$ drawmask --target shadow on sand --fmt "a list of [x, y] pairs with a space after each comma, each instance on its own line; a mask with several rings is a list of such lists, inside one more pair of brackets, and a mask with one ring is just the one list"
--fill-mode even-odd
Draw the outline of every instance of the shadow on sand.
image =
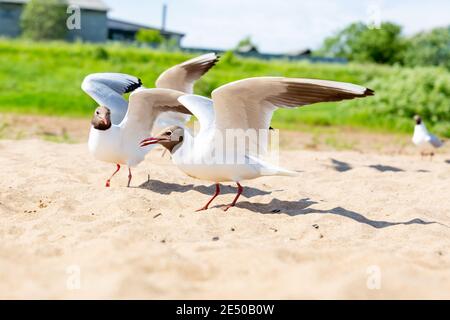
[[[333, 169], [336, 171], [341, 172], [346, 172], [352, 170], [353, 168], [349, 163], [343, 162], [332, 158], [331, 160]], [[373, 165], [367, 166], [380, 172], [404, 172], [404, 170], [396, 167], [378, 164], [377, 165]]]
[[395, 222], [372, 220], [357, 212], [352, 211], [339, 207], [327, 210], [322, 210], [310, 208], [313, 205], [318, 203], [309, 199], [302, 199], [298, 201], [282, 201], [274, 198], [269, 204], [260, 204], [245, 202], [238, 203], [237, 207], [244, 208], [253, 212], [264, 214], [274, 214], [275, 211], [278, 214], [286, 214], [290, 216], [294, 216], [310, 214], [331, 214], [340, 216], [351, 219], [359, 223], [368, 225], [374, 228], [380, 229], [400, 225], [411, 225], [415, 224], [420, 225], [441, 224], [436, 222], [430, 222], [417, 218], [409, 221]]
[[[206, 195], [212, 196], [215, 191], [215, 185], [207, 186], [199, 185], [195, 186], [192, 184], [185, 185], [181, 185], [176, 183], [169, 183], [157, 180], [149, 180], [149, 181], [139, 186], [138, 188], [146, 189], [147, 190], [164, 195], [169, 195], [173, 193], [185, 193], [193, 190]], [[251, 198], [256, 196], [269, 195], [273, 192], [264, 191], [257, 188], [249, 187], [245, 187], [242, 195], [247, 198]], [[221, 194], [236, 194], [237, 188], [233, 186], [221, 185]], [[276, 190], [276, 192], [282, 191], [284, 190]]]
[[[338, 207], [327, 210], [321, 210], [310, 207], [318, 203], [308, 198], [297, 201], [284, 201], [277, 199], [273, 199], [269, 204], [251, 203], [247, 201], [238, 202], [237, 207], [246, 209], [253, 212], [263, 214], [285, 214], [291, 216], [296, 216], [310, 214], [329, 214], [341, 216], [362, 224], [365, 224], [374, 228], [379, 229], [400, 225], [424, 225], [437, 224], [448, 227], [442, 223], [425, 221], [418, 218], [407, 221], [394, 222], [378, 220], [372, 220], [357, 212], [348, 210], [342, 207]], [[150, 180], [138, 187], [157, 193], [165, 195], [169, 195], [173, 193], [184, 193], [193, 190], [208, 196], [214, 195], [215, 186], [195, 186], [191, 184], [187, 185], [182, 185], [174, 183], [168, 183], [157, 180]], [[273, 193], [250, 187], [244, 187], [243, 197], [250, 198], [261, 195], [268, 195]], [[236, 188], [231, 186], [225, 186], [221, 185], [222, 194], [236, 194]], [[215, 205], [214, 208], [222, 208], [225, 204]], [[277, 192], [284, 190], [275, 190]]]
[[351, 165], [345, 162], [340, 161], [335, 159], [331, 159], [332, 165], [334, 170], [338, 171], [339, 172], [344, 172], [349, 171], [353, 169]]
[[404, 170], [399, 168], [385, 165], [370, 165], [369, 167], [376, 170], [380, 172], [404, 172]]

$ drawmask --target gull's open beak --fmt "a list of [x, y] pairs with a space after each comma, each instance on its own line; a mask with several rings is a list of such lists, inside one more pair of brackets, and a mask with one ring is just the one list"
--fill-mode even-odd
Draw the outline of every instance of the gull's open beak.
[[158, 138], [151, 137], [146, 139], [145, 139], [140, 142], [140, 147], [144, 147], [149, 145], [156, 144], [160, 141]]
[[101, 121], [102, 124], [106, 126], [108, 125], [108, 120], [107, 122], [106, 118], [102, 118]]

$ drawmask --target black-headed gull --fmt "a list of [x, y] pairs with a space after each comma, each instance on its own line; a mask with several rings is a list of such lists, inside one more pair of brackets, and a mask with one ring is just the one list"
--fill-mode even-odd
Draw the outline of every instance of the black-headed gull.
[[[229, 206], [225, 207], [225, 211], [234, 206], [243, 190], [240, 181], [254, 179], [263, 176], [294, 176], [296, 173], [268, 163], [258, 156], [267, 149], [267, 137], [273, 112], [278, 108], [292, 108], [322, 102], [346, 100], [374, 95], [373, 91], [364, 87], [347, 83], [319, 80], [263, 77], [247, 79], [231, 83], [214, 90], [212, 94], [212, 100], [204, 97], [193, 95], [185, 95], [177, 99], [200, 121], [200, 130], [195, 137], [182, 127], [174, 126], [165, 129], [157, 136], [143, 140], [140, 146], [145, 147], [158, 143], [162, 145], [172, 153], [173, 162], [188, 175], [195, 178], [216, 183], [216, 192], [211, 200], [198, 211], [207, 210], [210, 204], [220, 194], [220, 182], [236, 182], [238, 187], [237, 196]], [[234, 144], [234, 139], [240, 134], [245, 134], [244, 147]]]
[[416, 115], [414, 119], [416, 123], [412, 140], [414, 144], [422, 149], [421, 153], [422, 157], [428, 155], [429, 155], [431, 160], [435, 153], [429, 149], [439, 148], [443, 146], [443, 142], [438, 138], [434, 135], [430, 133], [427, 129], [425, 124], [420, 116]]
[[[109, 188], [111, 178], [119, 171], [122, 165], [127, 165], [129, 169], [129, 187], [132, 177], [130, 167], [135, 166], [144, 159], [143, 150], [136, 150], [130, 153], [128, 143], [136, 149], [139, 141], [125, 140], [113, 141], [118, 138], [117, 133], [113, 133], [114, 129], [124, 125], [128, 109], [129, 102], [122, 95], [138, 90], [143, 90], [141, 80], [133, 76], [117, 73], [98, 73], [87, 76], [82, 83], [82, 89], [94, 99], [101, 106], [95, 110], [88, 142], [90, 152], [99, 160], [113, 163], [117, 165], [117, 169], [105, 185]], [[158, 92], [162, 95], [165, 91], [173, 101], [169, 99], [170, 105], [179, 104], [176, 100], [180, 93], [192, 93], [195, 82], [211, 69], [218, 61], [216, 54], [210, 53], [192, 59], [168, 69], [156, 81], [156, 88], [174, 90], [178, 93], [162, 90]], [[190, 119], [190, 115], [174, 112], [169, 107], [164, 113], [160, 112], [156, 115], [151, 113], [152, 122], [144, 127], [148, 135], [154, 126], [157, 130], [170, 125], [182, 126]], [[140, 132], [134, 136], [128, 136], [127, 139], [140, 139]], [[147, 119], [137, 119], [133, 120], [147, 123]], [[136, 122], [133, 126], [140, 127]], [[148, 115], [143, 112], [141, 116]], [[148, 147], [147, 152], [152, 149]]]
[[151, 132], [155, 120], [161, 113], [171, 111], [187, 114], [191, 114], [177, 99], [185, 93], [170, 89], [155, 89], [139, 89], [130, 94], [128, 111], [121, 123], [117, 125], [112, 123], [110, 110], [102, 106], [97, 108], [92, 121], [93, 128], [90, 134], [88, 146], [90, 151], [96, 159], [103, 161], [117, 164], [117, 169], [107, 182], [106, 186], [109, 187], [111, 178], [120, 170], [120, 165], [123, 164], [129, 167], [128, 187], [132, 177], [130, 168], [136, 166], [143, 161], [146, 155], [152, 148], [140, 148], [140, 141]]

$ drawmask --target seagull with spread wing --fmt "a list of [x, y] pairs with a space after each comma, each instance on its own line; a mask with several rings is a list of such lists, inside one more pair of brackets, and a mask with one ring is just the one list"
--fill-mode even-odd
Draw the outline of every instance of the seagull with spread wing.
[[[198, 211], [207, 210], [212, 202], [220, 193], [220, 182], [237, 182], [238, 190], [237, 195], [232, 203], [224, 208], [225, 211], [235, 206], [243, 190], [240, 182], [264, 176], [295, 176], [296, 173], [268, 163], [258, 156], [250, 146], [254, 143], [259, 150], [267, 150], [267, 139], [261, 138], [260, 131], [268, 132], [273, 113], [277, 108], [293, 108], [321, 102], [338, 101], [364, 97], [374, 95], [373, 91], [367, 88], [353, 84], [330, 81], [307, 79], [297, 79], [277, 77], [263, 77], [242, 80], [225, 85], [213, 91], [211, 99], [195, 95], [185, 95], [177, 99], [200, 121], [200, 130], [194, 137], [182, 127], [172, 126], [165, 129], [157, 136], [145, 139], [140, 143], [143, 148], [159, 143], [171, 152], [173, 162], [188, 175], [195, 178], [216, 183], [216, 191], [212, 199]], [[229, 137], [236, 138], [236, 133], [241, 134], [250, 132], [245, 148], [238, 148], [228, 139], [222, 140], [230, 133]], [[255, 134], [250, 133], [255, 130]]]
[[[171, 124], [183, 127], [192, 114], [178, 102], [177, 98], [186, 93], [193, 93], [194, 84], [217, 63], [218, 57], [213, 52], [187, 61], [171, 68], [160, 75], [156, 82], [156, 88], [152, 89], [143, 88], [141, 80], [133, 76], [116, 73], [102, 73], [87, 75], [82, 84], [82, 89], [96, 101], [99, 105], [94, 114], [88, 144], [90, 152], [99, 160], [116, 164], [118, 168], [107, 181], [105, 186], [109, 187], [112, 177], [119, 172], [121, 165], [127, 165], [129, 170], [128, 183], [129, 187], [132, 179], [131, 168], [143, 161], [146, 155], [153, 147], [139, 148], [139, 142], [151, 133], [154, 126], [161, 128]], [[131, 92], [128, 102], [123, 95]]]

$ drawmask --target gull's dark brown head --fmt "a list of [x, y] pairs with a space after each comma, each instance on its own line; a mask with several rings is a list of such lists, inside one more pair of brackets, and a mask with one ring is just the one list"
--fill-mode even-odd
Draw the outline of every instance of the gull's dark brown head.
[[143, 147], [154, 144], [160, 144], [172, 153], [173, 149], [184, 141], [184, 128], [177, 126], [172, 126], [165, 129], [155, 136], [146, 139], [141, 142], [141, 147]]
[[93, 117], [91, 123], [94, 128], [98, 130], [105, 131], [112, 127], [111, 118], [111, 113], [110, 109], [104, 106], [101, 106], [96, 109]]
[[417, 125], [420, 125], [422, 123], [422, 119], [419, 115], [415, 115], [414, 118], [415, 121]]

